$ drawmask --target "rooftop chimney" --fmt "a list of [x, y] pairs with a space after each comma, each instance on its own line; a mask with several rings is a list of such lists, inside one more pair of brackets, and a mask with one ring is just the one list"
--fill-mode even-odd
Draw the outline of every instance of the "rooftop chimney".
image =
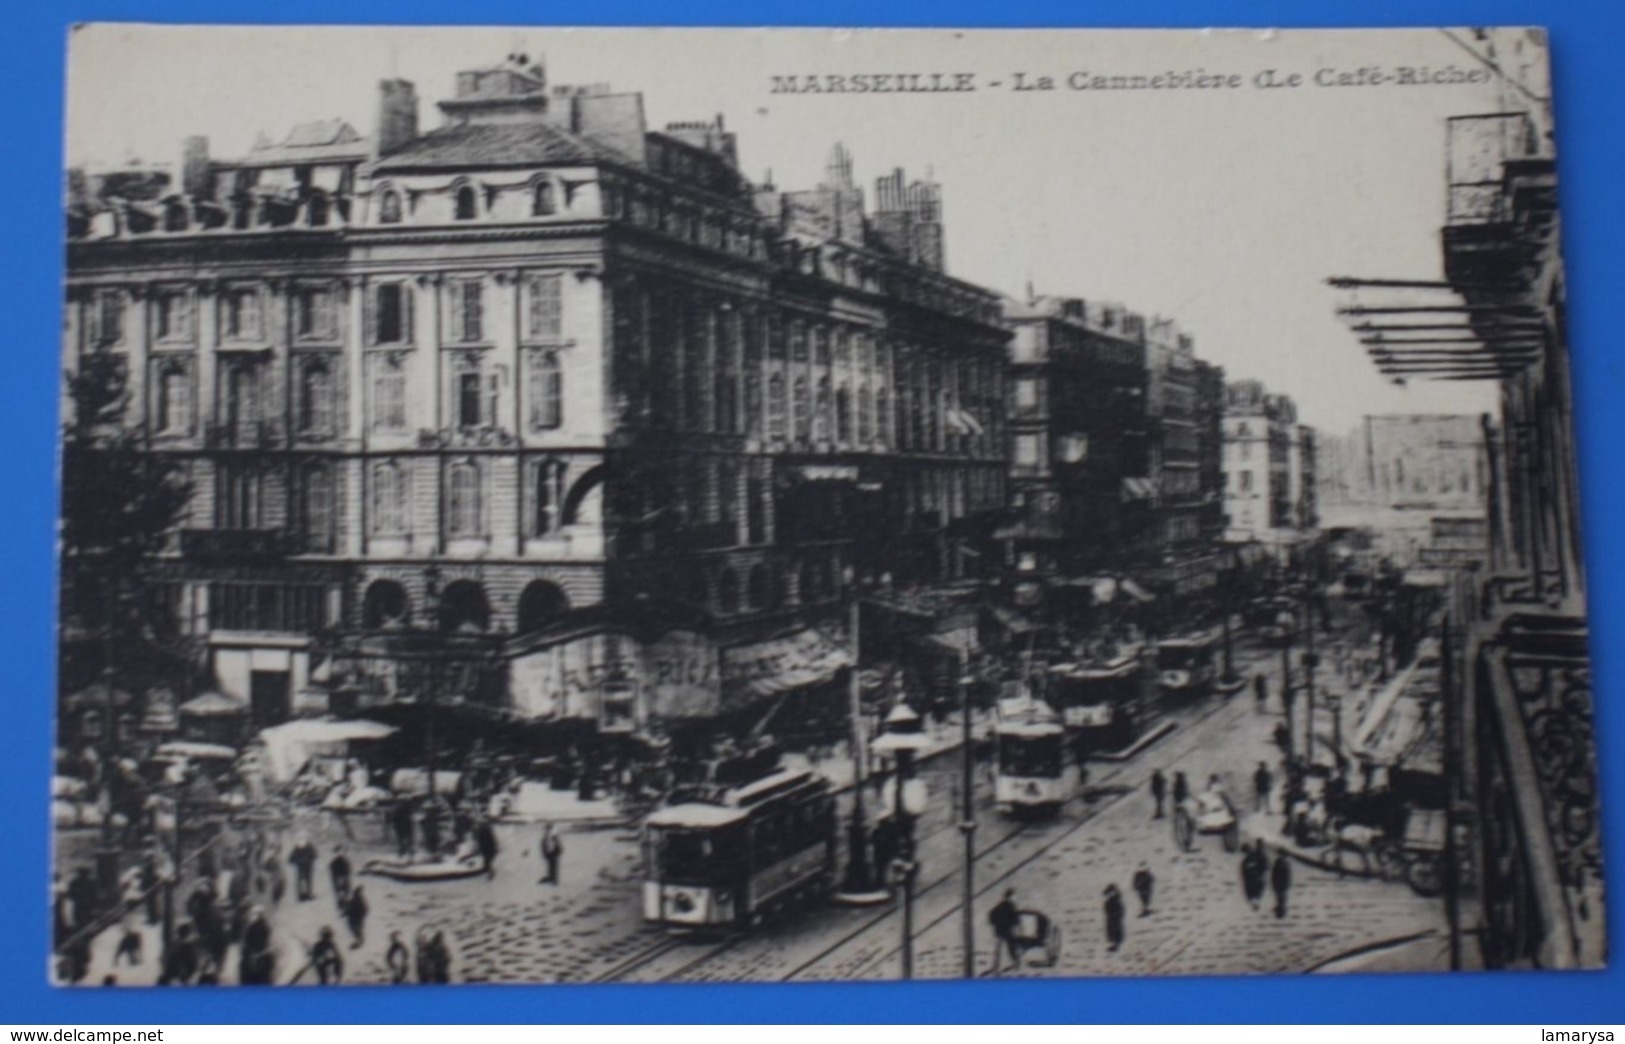
[[399, 78], [380, 81], [378, 121], [374, 142], [375, 155], [382, 156], [394, 152], [418, 136], [418, 104], [414, 86], [411, 82]]

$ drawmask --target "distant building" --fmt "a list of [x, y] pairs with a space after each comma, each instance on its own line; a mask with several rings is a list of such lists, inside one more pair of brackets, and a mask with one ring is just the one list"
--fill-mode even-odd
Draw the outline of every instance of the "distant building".
[[1315, 493], [1318, 449], [1313, 430], [1298, 424], [1295, 402], [1287, 396], [1269, 393], [1262, 381], [1242, 380], [1227, 385], [1223, 423], [1224, 500], [1226, 517], [1225, 540], [1233, 544], [1259, 543], [1276, 549], [1296, 546], [1319, 524]]

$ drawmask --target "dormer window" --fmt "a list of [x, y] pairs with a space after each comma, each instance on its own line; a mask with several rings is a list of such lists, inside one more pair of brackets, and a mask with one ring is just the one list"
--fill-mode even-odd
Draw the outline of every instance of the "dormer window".
[[380, 198], [379, 215], [379, 221], [383, 224], [391, 224], [400, 223], [402, 219], [401, 200], [399, 194], [393, 190], [386, 190]]
[[457, 189], [455, 200], [455, 220], [462, 221], [474, 220], [477, 215], [477, 204], [475, 192], [471, 186], [464, 185]]
[[533, 216], [541, 217], [555, 214], [557, 209], [556, 198], [553, 184], [549, 181], [543, 179], [534, 186], [532, 204]]

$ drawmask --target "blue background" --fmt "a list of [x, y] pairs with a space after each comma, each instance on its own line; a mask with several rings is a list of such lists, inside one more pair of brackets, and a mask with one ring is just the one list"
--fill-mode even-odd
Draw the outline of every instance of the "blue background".
[[[485, 987], [269, 991], [59, 990], [46, 985], [48, 934], [48, 780], [52, 728], [56, 437], [62, 253], [61, 124], [66, 29], [77, 21], [443, 23], [524, 26], [563, 17], [590, 24], [995, 26], [1088, 27], [1546, 25], [1552, 34], [1562, 196], [1597, 681], [1608, 866], [1616, 885], [1625, 866], [1625, 664], [1617, 653], [1625, 621], [1625, 496], [1614, 451], [1625, 436], [1625, 360], [1613, 350], [1611, 309], [1621, 301], [1625, 222], [1621, 207], [1625, 4], [1620, 0], [1419, 0], [1413, 3], [1198, 0], [1126, 0], [1076, 5], [1040, 0], [896, 0], [884, 6], [841, 0], [623, 0], [566, 6], [505, 0], [349, 0], [335, 5], [318, 0], [91, 0], [62, 3], [16, 0], [1, 23], [0, 82], [6, 107], [0, 178], [0, 300], [4, 301], [0, 364], [0, 665], [0, 821], [0, 1022], [51, 1025], [267, 1022], [873, 1021], [1258, 1022], [1478, 1022], [1565, 1025], [1625, 1022], [1625, 966], [1599, 973], [1063, 981], [841, 986]], [[1625, 889], [1616, 888], [1608, 919], [1617, 954], [1625, 912]]]

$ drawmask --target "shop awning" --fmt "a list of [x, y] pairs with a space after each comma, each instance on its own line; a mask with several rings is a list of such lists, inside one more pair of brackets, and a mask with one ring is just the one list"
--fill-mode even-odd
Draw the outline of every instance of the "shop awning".
[[748, 701], [827, 681], [852, 662], [849, 652], [823, 633], [811, 628], [793, 634], [761, 642], [727, 648], [722, 651], [722, 667], [725, 691], [730, 702]]
[[217, 692], [207, 692], [180, 705], [177, 709], [180, 715], [196, 717], [222, 717], [246, 714], [249, 708], [245, 702], [225, 694]]
[[287, 780], [315, 754], [330, 750], [351, 742], [384, 739], [397, 731], [394, 727], [367, 720], [300, 719], [262, 730], [258, 739], [264, 744], [269, 775], [276, 780]]

